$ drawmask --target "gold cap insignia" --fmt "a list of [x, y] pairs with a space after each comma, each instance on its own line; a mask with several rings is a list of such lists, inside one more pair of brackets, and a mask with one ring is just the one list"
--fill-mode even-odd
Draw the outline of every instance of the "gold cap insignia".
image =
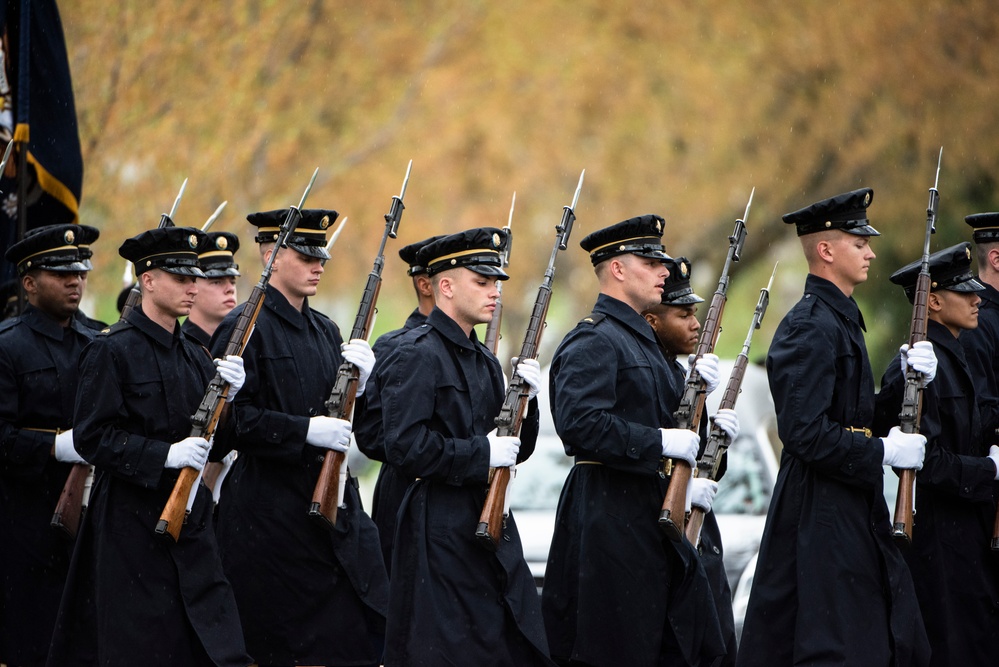
[[869, 205], [871, 200], [871, 195], [872, 194], [868, 193], [865, 196], [864, 201], [864, 205], [865, 207]]
[[197, 236], [192, 234], [193, 235], [189, 235], [188, 240], [189, 245], [193, 249], [197, 248], [198, 243], [197, 238]]
[[492, 236], [492, 241], [495, 247], [499, 248], [501, 245], [502, 241], [498, 233], [494, 233]]
[[689, 274], [689, 264], [686, 262], [681, 262], [679, 267], [680, 271], [681, 277], [686, 278]]
[[451, 265], [453, 266], [457, 264], [457, 260], [455, 259], [451, 259], [450, 262]]
[[67, 230], [64, 235], [64, 239], [66, 244], [71, 244], [74, 242], [75, 236], [72, 230]]
[[832, 224], [831, 221], [826, 221], [825, 223], [825, 227], [828, 228], [830, 228]]
[[661, 222], [657, 220], [656, 223], [656, 227], [657, 233], [661, 234], [662, 232], [662, 226]]
[[970, 260], [971, 256], [970, 249], [966, 247], [965, 249], [966, 253], [966, 257]]
[[321, 219], [320, 224], [320, 228], [324, 230], [327, 229], [330, 223], [328, 214], [326, 215]]
[[228, 244], [227, 239], [223, 236], [219, 236], [216, 240], [216, 245], [217, 249], [221, 250], [225, 250]]

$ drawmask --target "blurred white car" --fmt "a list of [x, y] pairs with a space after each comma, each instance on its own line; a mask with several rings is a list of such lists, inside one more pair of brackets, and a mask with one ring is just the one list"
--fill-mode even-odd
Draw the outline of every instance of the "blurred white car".
[[[736, 406], [741, 426], [740, 436], [729, 449], [727, 471], [721, 481], [714, 508], [722, 536], [725, 554], [724, 560], [731, 587], [735, 590], [744, 569], [757, 552], [776, 475], [781, 447], [776, 434], [776, 419], [764, 368], [750, 364], [747, 369]], [[540, 590], [543, 583], [549, 548], [554, 529], [555, 514], [561, 489], [573, 462], [566, 454], [554, 428], [547, 397], [548, 380], [546, 367], [540, 396], [541, 427], [536, 449], [532, 457], [519, 467], [511, 492], [511, 505], [522, 539], [525, 557]], [[708, 398], [708, 413], [713, 414], [723, 392], [724, 384]], [[727, 380], [734, 362], [722, 360], [722, 377]]]

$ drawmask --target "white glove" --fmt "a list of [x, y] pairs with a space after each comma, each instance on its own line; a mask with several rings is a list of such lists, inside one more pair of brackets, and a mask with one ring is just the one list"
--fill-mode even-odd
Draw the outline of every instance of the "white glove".
[[910, 366], [915, 370], [923, 374], [922, 388], [928, 385], [935, 377], [937, 366], [937, 360], [931, 341], [921, 341], [914, 344], [910, 350], [909, 344], [903, 344], [899, 349], [901, 356], [901, 368], [903, 375], [907, 372], [907, 367]]
[[740, 432], [740, 423], [736, 412], [732, 409], [719, 409], [712, 418], [713, 423], [723, 430], [732, 442], [736, 440]]
[[337, 418], [325, 416], [311, 417], [306, 437], [306, 443], [322, 448], [342, 452], [348, 451], [352, 427], [351, 422]]
[[366, 340], [362, 339], [353, 339], [347, 343], [344, 343], [341, 347], [343, 359], [355, 365], [359, 371], [359, 378], [357, 388], [357, 396], [363, 395], [367, 381], [375, 363], [375, 358], [370, 346]]
[[692, 371], [695, 367], [706, 386], [706, 393], [709, 394], [715, 390], [718, 386], [720, 378], [719, 357], [713, 353], [709, 353], [697, 358], [695, 354], [688, 357], [688, 366]]
[[204, 466], [208, 458], [210, 447], [209, 442], [203, 437], [189, 437], [171, 445], [168, 451], [164, 468], [180, 469], [187, 467], [200, 471]]
[[541, 370], [540, 363], [535, 359], [526, 359], [519, 361], [516, 357], [511, 361], [515, 368], [514, 375], [519, 376], [526, 382], [529, 387], [528, 396], [529, 400], [535, 398], [539, 393], [541, 382]]
[[242, 358], [234, 355], [229, 355], [224, 359], [215, 359], [214, 362], [221, 378], [229, 384], [229, 391], [225, 402], [232, 402], [238, 392], [244, 384], [246, 375]]
[[521, 443], [519, 437], [511, 436], [498, 436], [495, 430], [486, 435], [488, 440], [490, 449], [490, 455], [489, 466], [492, 468], [515, 466]]
[[904, 434], [897, 425], [892, 428], [887, 436], [882, 438], [884, 453], [883, 463], [894, 468], [920, 470], [922, 465], [925, 454], [926, 437], [920, 434]]
[[698, 434], [688, 429], [680, 429], [676, 428], [668, 429], [661, 428], [662, 446], [662, 456], [670, 458], [681, 459], [694, 467], [700, 443], [700, 438]]
[[706, 478], [692, 477], [688, 485], [687, 504], [686, 508], [688, 512], [692, 507], [696, 507], [702, 510], [706, 513], [710, 511], [715, 497], [718, 490], [718, 482]]
[[996, 467], [997, 471], [994, 479], [999, 482], [999, 446], [991, 445], [989, 451], [988, 458], [990, 458]]
[[87, 463], [78, 453], [75, 449], [73, 439], [73, 433], [71, 429], [66, 431], [58, 433], [55, 437], [54, 450], [54, 455], [57, 461], [69, 463]]
[[229, 472], [238, 455], [237, 450], [232, 450], [221, 460], [222, 469], [219, 473], [211, 490], [214, 503], [219, 504], [222, 483]]

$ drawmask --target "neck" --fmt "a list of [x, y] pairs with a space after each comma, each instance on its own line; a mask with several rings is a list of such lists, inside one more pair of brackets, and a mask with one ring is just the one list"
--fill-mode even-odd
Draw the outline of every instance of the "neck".
[[73, 314], [67, 316], [61, 317], [58, 315], [42, 308], [36, 303], [29, 298], [27, 301], [28, 305], [32, 306], [62, 327], [68, 326], [71, 322]]
[[418, 310], [423, 316], [428, 316], [434, 308], [435, 304], [433, 297], [420, 297], [418, 305]]
[[169, 332], [173, 333], [176, 327], [177, 320], [176, 316], [172, 313], [167, 312], [153, 304], [151, 299], [144, 299], [139, 306], [148, 319], [159, 325]]
[[642, 304], [635, 303], [628, 293], [624, 290], [620, 284], [616, 283], [611, 283], [601, 287], [600, 293], [612, 297], [626, 304], [640, 314], [656, 304], [640, 303]]
[[445, 305], [437, 304], [438, 308], [458, 325], [469, 339], [475, 323], [466, 322], [459, 318], [455, 312], [450, 307], [449, 309], [450, 302], [446, 302]]
[[810, 273], [816, 276], [824, 279], [832, 283], [847, 297], [851, 297], [855, 289], [856, 285], [851, 282], [846, 281], [829, 271], [815, 270], [814, 268], [810, 268]]
[[203, 313], [192, 310], [188, 317], [188, 320], [211, 336], [221, 323], [221, 318], [216, 318], [208, 317]]
[[980, 272], [978, 277], [980, 281], [996, 289], [999, 289], [999, 272], [990, 270], [988, 271]]
[[283, 286], [272, 281], [270, 285], [283, 295], [292, 307], [301, 312], [304, 306], [305, 296], [295, 296], [290, 294]]

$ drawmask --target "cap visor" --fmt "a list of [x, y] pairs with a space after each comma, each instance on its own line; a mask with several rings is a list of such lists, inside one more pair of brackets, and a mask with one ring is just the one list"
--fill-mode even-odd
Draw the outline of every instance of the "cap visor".
[[975, 278], [972, 278], [967, 280], [945, 288], [950, 291], [966, 293], [969, 292], [976, 292], [983, 291], [986, 289], [984, 285]]
[[306, 256], [316, 258], [322, 260], [328, 260], [332, 258], [326, 250], [324, 246], [315, 246], [290, 243], [286, 246]]
[[54, 272], [84, 272], [92, 270], [92, 265], [89, 261], [81, 260], [82, 261], [73, 262], [66, 264], [61, 264], [52, 266], [40, 265], [33, 267], [48, 270]]
[[464, 267], [478, 274], [491, 277], [495, 277], [501, 280], [506, 280], [510, 277], [499, 267], [486, 264], [476, 264], [474, 265], [467, 265]]
[[667, 297], [665, 294], [661, 305], [675, 305], [675, 306], [696, 304], [704, 302], [704, 299], [694, 294], [688, 294], [675, 297]]
[[186, 276], [192, 276], [200, 278], [206, 277], [204, 273], [200, 268], [192, 266], [161, 266], [152, 268], [159, 268], [164, 271], [172, 274]]
[[848, 229], [843, 229], [841, 230], [852, 235], [863, 236], [880, 236], [880, 233], [876, 229], [869, 225], [860, 226]]
[[216, 278], [232, 276], [233, 278], [241, 275], [237, 269], [230, 267], [223, 269], [203, 269], [205, 276], [209, 278]]
[[637, 251], [630, 253], [638, 256], [653, 259], [657, 259], [661, 261], [666, 261], [674, 259], [663, 251], [647, 250], [649, 251]]

